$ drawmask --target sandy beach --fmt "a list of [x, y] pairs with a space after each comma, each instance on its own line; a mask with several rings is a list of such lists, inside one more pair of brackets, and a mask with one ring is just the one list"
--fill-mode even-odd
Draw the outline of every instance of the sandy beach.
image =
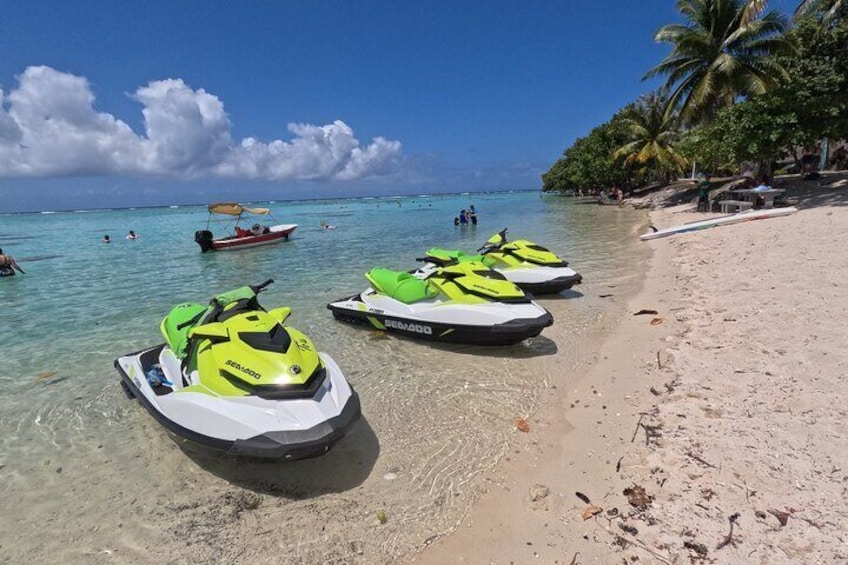
[[[519, 437], [502, 473], [455, 531], [409, 561], [417, 563], [656, 563], [833, 563], [848, 560], [848, 503], [845, 498], [848, 476], [848, 441], [844, 434], [848, 332], [844, 322], [848, 308], [848, 257], [840, 247], [848, 235], [848, 215], [839, 186], [833, 192], [800, 201], [801, 211], [793, 216], [714, 229], [648, 242], [653, 252], [642, 289], [623, 304], [620, 317], [606, 321], [608, 334], [573, 372], [558, 375], [555, 398], [528, 419], [531, 431]], [[665, 227], [704, 218], [687, 205], [651, 211], [652, 224]]]

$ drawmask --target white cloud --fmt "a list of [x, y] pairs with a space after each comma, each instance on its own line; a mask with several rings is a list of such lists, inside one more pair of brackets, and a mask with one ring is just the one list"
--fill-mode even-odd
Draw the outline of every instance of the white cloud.
[[154, 81], [138, 89], [132, 97], [143, 106], [144, 135], [137, 134], [124, 122], [109, 114], [94, 110], [95, 99], [87, 79], [42, 66], [32, 66], [18, 77], [18, 86], [7, 94], [0, 90], [0, 176], [145, 175], [185, 177], [211, 176], [268, 180], [352, 180], [390, 174], [398, 169], [402, 156], [402, 143], [378, 137], [365, 146], [355, 138], [353, 130], [341, 120], [322, 126], [307, 124], [288, 124], [292, 139], [264, 142], [250, 137], [236, 143], [232, 138], [230, 120], [220, 99], [202, 89], [194, 90], [179, 79]]

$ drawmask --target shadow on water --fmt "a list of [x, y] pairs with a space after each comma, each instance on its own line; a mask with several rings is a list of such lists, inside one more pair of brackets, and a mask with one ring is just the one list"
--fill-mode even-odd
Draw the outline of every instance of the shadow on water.
[[[504, 346], [484, 346], [469, 344], [457, 344], [437, 342], [422, 342], [422, 345], [445, 351], [461, 354], [485, 357], [524, 359], [553, 355], [558, 352], [557, 344], [552, 340], [544, 336], [540, 335], [526, 340], [514, 345]], [[397, 335], [391, 336], [406, 339], [412, 339]]]
[[38, 235], [24, 235], [4, 234], [0, 234], [0, 238], [4, 243], [9, 244], [16, 243], [20, 241], [30, 240], [37, 239], [44, 236]]
[[364, 415], [354, 426], [351, 431], [326, 453], [320, 457], [292, 462], [273, 462], [240, 458], [212, 453], [196, 446], [177, 440], [178, 445], [186, 455], [205, 470], [237, 486], [260, 493], [297, 500], [311, 498], [322, 494], [347, 491], [361, 485], [370, 474], [380, 453], [379, 441]]
[[46, 260], [63, 257], [64, 256], [55, 254], [53, 255], [45, 255], [35, 256], [21, 257], [16, 260], [20, 261], [33, 262]]

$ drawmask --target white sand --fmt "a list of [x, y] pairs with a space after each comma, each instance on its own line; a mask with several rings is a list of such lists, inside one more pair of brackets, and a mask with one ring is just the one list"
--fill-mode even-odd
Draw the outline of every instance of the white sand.
[[[848, 210], [835, 200], [788, 217], [734, 225], [645, 243], [655, 250], [644, 288], [627, 306], [630, 313], [653, 308], [659, 315], [625, 316], [600, 347], [595, 359], [559, 380], [560, 397], [529, 419], [531, 432], [520, 436], [520, 446], [505, 467], [506, 480], [491, 487], [456, 531], [411, 560], [417, 563], [623, 563], [685, 563], [705, 560], [718, 563], [832, 563], [848, 561], [848, 437], [845, 432], [848, 405]], [[654, 224], [665, 227], [704, 217], [682, 211], [689, 206], [651, 213]], [[628, 503], [624, 488], [639, 484], [653, 500], [640, 510]], [[588, 505], [577, 497], [578, 490], [604, 511], [585, 522], [580, 514]], [[725, 544], [731, 516], [736, 515], [732, 538]], [[655, 316], [664, 322], [650, 325]]]

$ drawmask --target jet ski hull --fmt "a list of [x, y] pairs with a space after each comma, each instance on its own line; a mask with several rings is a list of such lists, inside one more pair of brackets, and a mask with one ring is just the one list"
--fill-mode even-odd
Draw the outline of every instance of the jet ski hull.
[[[526, 282], [512, 281], [523, 290], [534, 295], [555, 294], [571, 288], [576, 285], [582, 283], [582, 275], [575, 273], [572, 275], [566, 275], [557, 277], [549, 280], [538, 282]], [[509, 279], [508, 273], [502, 273]]]
[[[505, 268], [495, 266], [493, 269], [501, 274], [508, 280], [532, 295], [555, 294], [571, 288], [582, 283], [582, 276], [570, 268], [564, 266], [558, 267], [540, 266]], [[426, 278], [439, 268], [434, 263], [426, 263], [412, 273], [417, 277]]]
[[497, 323], [481, 324], [472, 324], [445, 320], [439, 321], [420, 316], [394, 314], [386, 309], [366, 305], [367, 296], [363, 297], [366, 293], [362, 293], [328, 304], [336, 319], [350, 323], [368, 325], [376, 329], [419, 339], [451, 343], [491, 346], [512, 345], [540, 334], [543, 329], [553, 324], [553, 316], [541, 307], [534, 305], [536, 316], [510, 318]]
[[211, 450], [237, 456], [288, 461], [314, 457], [324, 454], [345, 435], [361, 416], [359, 397], [343, 377], [341, 371], [330, 357], [320, 355], [328, 370], [325, 382], [311, 399], [274, 401], [253, 397], [222, 398], [195, 392], [174, 391], [163, 394], [151, 385], [145, 375], [159, 359], [165, 346], [161, 345], [119, 358], [115, 362], [124, 390], [137, 399], [159, 423], [179, 438]]

